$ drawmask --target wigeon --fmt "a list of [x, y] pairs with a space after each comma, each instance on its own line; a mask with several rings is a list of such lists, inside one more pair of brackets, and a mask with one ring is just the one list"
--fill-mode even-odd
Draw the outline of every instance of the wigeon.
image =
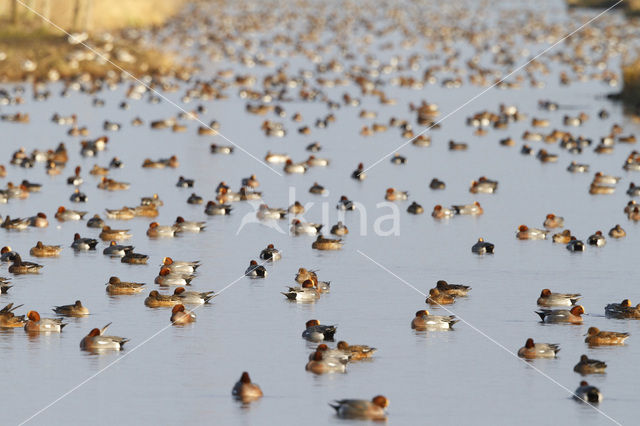
[[584, 341], [591, 346], [614, 345], [623, 345], [626, 339], [630, 336], [629, 333], [616, 332], [606, 331], [601, 331], [595, 327], [590, 327], [587, 332], [587, 336]]
[[249, 265], [245, 272], [245, 276], [252, 278], [266, 278], [268, 273], [267, 272], [266, 268], [262, 265], [258, 265], [257, 261], [253, 260], [251, 260]]
[[455, 298], [443, 292], [439, 292], [441, 291], [436, 288], [434, 288], [429, 290], [429, 295], [426, 300], [426, 303], [434, 305], [446, 305], [455, 303]]
[[194, 313], [190, 311], [186, 311], [184, 304], [178, 304], [173, 306], [171, 315], [170, 320], [173, 325], [183, 325], [191, 323], [196, 321], [196, 317]]
[[306, 327], [302, 334], [303, 338], [309, 341], [315, 342], [326, 341], [333, 341], [337, 329], [337, 325], [321, 325], [318, 320], [314, 319], [307, 321], [305, 325]]
[[342, 239], [334, 239], [324, 238], [320, 233], [312, 244], [312, 249], [321, 250], [340, 250], [343, 245]]
[[334, 235], [343, 236], [348, 234], [349, 232], [348, 228], [344, 225], [342, 221], [337, 221], [339, 222], [331, 227], [330, 233]]
[[568, 310], [563, 309], [555, 310], [546, 309], [542, 309], [536, 312], [540, 317], [542, 322], [549, 323], [561, 323], [582, 324], [583, 320], [582, 316], [585, 312], [584, 308], [581, 305], [577, 305]]
[[444, 208], [440, 205], [435, 205], [431, 215], [432, 215], [433, 218], [437, 219], [441, 219], [453, 217], [455, 214], [454, 210], [446, 208]]
[[0, 328], [11, 328], [24, 327], [26, 323], [25, 315], [16, 316], [13, 311], [24, 305], [13, 306], [13, 303], [10, 303], [0, 310]]
[[161, 294], [156, 290], [152, 290], [149, 294], [147, 298], [145, 299], [144, 304], [149, 307], [153, 308], [164, 307], [172, 307], [182, 302], [178, 296], [172, 295], [165, 295]]
[[74, 240], [70, 246], [76, 251], [82, 251], [95, 250], [98, 243], [97, 239], [87, 238], [82, 238], [78, 233], [74, 233]]
[[563, 217], [559, 217], [551, 213], [546, 215], [546, 217], [543, 223], [543, 227], [550, 229], [556, 228], [560, 228], [564, 227], [564, 219]]
[[607, 364], [601, 361], [593, 359], [589, 359], [587, 355], [581, 355], [580, 360], [574, 367], [574, 371], [582, 375], [593, 374], [604, 374]]
[[35, 246], [30, 249], [30, 255], [37, 257], [57, 257], [61, 253], [62, 247], [58, 245], [45, 245], [40, 241], [38, 241]]
[[337, 359], [332, 357], [323, 357], [322, 351], [317, 351], [313, 354], [313, 358], [306, 364], [305, 369], [306, 370], [318, 375], [330, 373], [346, 373], [346, 361]]
[[419, 331], [432, 330], [448, 330], [452, 328], [454, 324], [458, 322], [454, 315], [444, 316], [432, 315], [426, 310], [418, 310], [411, 322], [411, 328]]
[[89, 315], [89, 309], [82, 305], [81, 300], [77, 300], [74, 304], [58, 306], [54, 307], [53, 310], [56, 313], [60, 315], [70, 316], [74, 317], [83, 316]]
[[112, 295], [126, 295], [139, 293], [143, 291], [145, 285], [144, 283], [128, 282], [122, 282], [118, 277], [112, 276], [109, 280], [106, 285], [106, 292]]
[[186, 291], [184, 287], [179, 287], [174, 290], [174, 296], [179, 297], [182, 301], [182, 303], [189, 304], [193, 304], [197, 305], [209, 303], [210, 300], [215, 296], [213, 291], [200, 292], [192, 291]]
[[154, 238], [161, 237], [163, 238], [168, 237], [170, 238], [175, 236], [176, 232], [178, 232], [178, 228], [174, 225], [170, 226], [161, 226], [156, 222], [151, 222], [148, 228], [146, 233], [148, 237]]
[[44, 266], [31, 262], [23, 261], [18, 253], [14, 253], [10, 258], [13, 263], [9, 266], [8, 270], [9, 272], [17, 275], [20, 274], [38, 273]]
[[529, 228], [525, 225], [520, 225], [516, 233], [516, 238], [520, 240], [541, 240], [545, 239], [549, 231], [544, 230], [535, 228]]
[[350, 361], [356, 361], [364, 359], [368, 359], [372, 357], [377, 348], [366, 345], [351, 345], [344, 341], [339, 341], [337, 344], [337, 349], [346, 353], [350, 356]]
[[383, 396], [376, 396], [371, 401], [352, 399], [337, 400], [329, 404], [329, 405], [336, 410], [336, 415], [341, 418], [346, 419], [379, 420], [378, 421], [387, 419], [386, 409], [389, 404], [389, 400]]
[[562, 306], [571, 306], [575, 304], [581, 298], [581, 294], [574, 294], [554, 293], [547, 289], [542, 289], [540, 296], [537, 300], [537, 305], [547, 307]]
[[28, 320], [24, 326], [25, 331], [30, 332], [60, 332], [67, 324], [62, 322], [62, 319], [56, 318], [41, 318], [37, 311], [29, 311], [27, 315]]
[[524, 347], [520, 348], [518, 352], [518, 356], [522, 358], [528, 359], [543, 358], [555, 358], [560, 349], [558, 344], [540, 343], [534, 343], [533, 339], [529, 338], [526, 342]]
[[110, 322], [101, 329], [95, 328], [90, 331], [88, 335], [83, 338], [80, 343], [80, 348], [83, 350], [93, 351], [112, 350], [121, 350], [124, 344], [130, 340], [122, 337], [104, 335], [104, 333], [111, 324]]

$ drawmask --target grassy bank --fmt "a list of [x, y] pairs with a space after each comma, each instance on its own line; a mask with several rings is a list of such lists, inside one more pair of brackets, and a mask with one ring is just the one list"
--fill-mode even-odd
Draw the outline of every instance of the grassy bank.
[[[139, 28], [160, 25], [175, 14], [186, 4], [185, 0], [22, 0], [27, 4], [67, 31], [86, 31], [90, 36], [87, 42], [99, 55], [78, 44], [71, 44], [66, 36], [20, 5], [10, 0], [0, 0], [0, 81], [20, 81], [28, 79], [50, 80], [71, 78], [86, 73], [95, 77], [102, 77], [120, 67], [137, 76], [148, 74], [166, 74], [176, 69], [173, 55], [146, 46], [142, 41], [120, 36], [120, 29], [135, 27]], [[112, 37], [108, 39], [100, 35], [105, 31], [109, 31]]]

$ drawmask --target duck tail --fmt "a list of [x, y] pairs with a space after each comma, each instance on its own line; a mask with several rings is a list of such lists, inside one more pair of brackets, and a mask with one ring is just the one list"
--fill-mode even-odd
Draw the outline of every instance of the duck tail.
[[336, 412], [338, 412], [340, 408], [340, 405], [338, 401], [333, 401], [333, 405], [332, 403], [327, 404], [336, 410]]
[[535, 313], [539, 315], [541, 319], [541, 321], [545, 321], [544, 320], [547, 315], [547, 313], [543, 311], [535, 311]]

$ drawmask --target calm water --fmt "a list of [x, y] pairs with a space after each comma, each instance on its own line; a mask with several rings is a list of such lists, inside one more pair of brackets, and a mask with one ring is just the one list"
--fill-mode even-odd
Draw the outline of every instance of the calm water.
[[[264, 117], [247, 115], [233, 88], [228, 101], [208, 102], [203, 121], [218, 120], [225, 135], [261, 159], [267, 150], [289, 153], [296, 160], [307, 158], [306, 145], [317, 140], [324, 146], [319, 156], [331, 158], [331, 167], [311, 169], [305, 176], [279, 176], [238, 150], [231, 156], [211, 156], [208, 145], [217, 138], [196, 136], [196, 121], [182, 135], [128, 124], [137, 114], [147, 121], [176, 115], [176, 109], [166, 102], [131, 101], [131, 111], [118, 109], [125, 88], [98, 94], [107, 103], [104, 108], [91, 107], [91, 98], [78, 94], [36, 103], [2, 108], [2, 112], [29, 111], [31, 125], [0, 123], [0, 157], [5, 165], [16, 147], [47, 149], [65, 140], [71, 158], [62, 176], [48, 177], [40, 163], [32, 171], [10, 166], [7, 181], [30, 180], [43, 183], [42, 193], [0, 207], [1, 215], [30, 216], [42, 210], [52, 219], [49, 228], [3, 233], [3, 242], [33, 261], [27, 253], [37, 240], [66, 247], [59, 259], [36, 259], [46, 266], [40, 275], [12, 277], [14, 287], [0, 301], [25, 304], [18, 312], [34, 309], [49, 317], [50, 307], [80, 300], [92, 311], [88, 318], [72, 319], [61, 334], [30, 337], [20, 329], [0, 331], [0, 352], [3, 363], [3, 424], [18, 424], [97, 373], [101, 373], [31, 420], [29, 424], [112, 424], [170, 424], [333, 424], [340, 423], [326, 403], [335, 398], [367, 398], [382, 393], [390, 399], [389, 422], [395, 424], [546, 424], [552, 417], [567, 425], [602, 425], [609, 421], [593, 409], [571, 401], [569, 393], [513, 356], [527, 338], [561, 344], [558, 360], [538, 360], [532, 364], [562, 386], [574, 390], [582, 378], [572, 371], [581, 353], [608, 362], [607, 375], [587, 377], [605, 393], [600, 409], [622, 424], [634, 424], [636, 416], [640, 322], [604, 319], [604, 305], [629, 297], [635, 304], [640, 298], [636, 276], [638, 229], [622, 215], [628, 183], [638, 177], [620, 168], [632, 147], [619, 144], [612, 155], [595, 155], [590, 148], [577, 157], [552, 145], [545, 148], [561, 155], [558, 164], [545, 164], [519, 154], [522, 131], [529, 129], [529, 119], [477, 138], [465, 124], [465, 116], [484, 109], [496, 111], [500, 103], [517, 105], [526, 115], [551, 119], [550, 129], [562, 127], [562, 113], [537, 111], [537, 100], [547, 98], [579, 107], [592, 117], [583, 127], [567, 129], [598, 141], [615, 122], [623, 125], [626, 134], [640, 132], [640, 128], [622, 115], [621, 108], [601, 97], [612, 90], [602, 83], [577, 83], [561, 88], [553, 72], [545, 89], [493, 90], [447, 120], [441, 130], [430, 132], [434, 143], [428, 148], [408, 146], [402, 150], [409, 163], [398, 167], [385, 160], [368, 172], [369, 178], [361, 183], [347, 178], [360, 160], [368, 166], [402, 142], [396, 130], [366, 138], [358, 136], [360, 107], [336, 110], [336, 124], [303, 137], [294, 130], [301, 125], [282, 118], [290, 133], [283, 139], [266, 138], [258, 129]], [[224, 179], [235, 190], [250, 173], [257, 173], [267, 204], [286, 208], [292, 186], [299, 201], [316, 203], [304, 217], [310, 222], [323, 219], [322, 202], [329, 203], [330, 224], [337, 222], [335, 204], [342, 193], [367, 206], [366, 235], [359, 235], [358, 213], [345, 215], [351, 231], [341, 252], [311, 251], [312, 237], [292, 237], [252, 222], [236, 233], [244, 215], [254, 210], [248, 203], [236, 203], [230, 217], [206, 217], [204, 207], [185, 204], [192, 191], [212, 200], [217, 183]], [[74, 233], [98, 237], [84, 222], [59, 223], [52, 218], [58, 204], [103, 215], [104, 209], [132, 205], [156, 191], [165, 202], [156, 221], [168, 225], [180, 214], [188, 220], [207, 220], [206, 232], [153, 241], [144, 235], [150, 220], [110, 221], [111, 227], [131, 229], [136, 250], [151, 256], [148, 266], [130, 266], [102, 255], [103, 242], [96, 252], [75, 254], [69, 247]], [[188, 327], [169, 327], [169, 309], [149, 309], [142, 304], [149, 290], [140, 295], [109, 297], [104, 288], [109, 276], [146, 283], [151, 291], [162, 257], [203, 261], [192, 288], [217, 291], [238, 280], [210, 304], [197, 310], [198, 322]], [[339, 325], [336, 338], [380, 348], [371, 362], [350, 364], [346, 375], [314, 376], [303, 369], [313, 346], [299, 337], [307, 320], [312, 318]], [[361, 251], [425, 293], [440, 279], [473, 285], [470, 297], [459, 300], [449, 309], [508, 350], [510, 354], [466, 323], [458, 323], [454, 332], [416, 333], [408, 326], [416, 310], [425, 308], [424, 297], [361, 255]], [[513, 237], [520, 223], [539, 227], [549, 211], [564, 217], [571, 232], [584, 239], [599, 228], [606, 232], [618, 222], [626, 229], [629, 237], [576, 255], [549, 241], [522, 242]], [[410, 202], [400, 202], [399, 235], [382, 237], [373, 233], [374, 221], [390, 209], [376, 207], [390, 186], [405, 190], [429, 212], [433, 206], [481, 201], [486, 214], [438, 222], [426, 214], [417, 217], [405, 213]], [[483, 89], [467, 85], [453, 90], [434, 85], [421, 92], [387, 86], [385, 91], [399, 100], [397, 107], [381, 108], [375, 99], [363, 98], [363, 108], [379, 111], [377, 122], [387, 122], [390, 116], [408, 117], [406, 104], [426, 98], [446, 114]], [[581, 292], [587, 314], [583, 326], [541, 325], [534, 311], [536, 298], [545, 286], [559, 292]], [[125, 124], [122, 132], [110, 133], [109, 149], [94, 158], [80, 158], [78, 138], [67, 137], [66, 128], [49, 122], [54, 111], [64, 115], [76, 112], [93, 135], [101, 135], [105, 118]], [[290, 303], [280, 294], [300, 266], [317, 269], [321, 279], [332, 281], [331, 292], [314, 304]], [[114, 322], [108, 332], [132, 339], [121, 353], [94, 355], [80, 351], [78, 344], [91, 328]], [[115, 154], [126, 163], [110, 177], [132, 183], [129, 191], [110, 193], [96, 189], [98, 179], [87, 174], [95, 162], [105, 167]], [[632, 333], [627, 346], [589, 350], [583, 341], [588, 326]], [[231, 387], [245, 369], [262, 388], [266, 396], [246, 409], [230, 397]], [[283, 252], [283, 260], [269, 266], [267, 280], [242, 278], [246, 266], [270, 242]], [[587, 193], [592, 174], [599, 170], [624, 177], [614, 195], [593, 197]], [[71, 206], [66, 177], [80, 163], [89, 202]], [[309, 125], [328, 112], [324, 104], [292, 102], [284, 104], [289, 114], [300, 110]], [[468, 191], [469, 182], [482, 174], [501, 182], [497, 194], [472, 196]], [[181, 164], [177, 170], [144, 170], [140, 166], [144, 159], [166, 157], [177, 153]], [[496, 255], [477, 258], [469, 249], [479, 235], [496, 244]], [[564, 169], [572, 159], [592, 165], [589, 174], [570, 174]], [[179, 175], [196, 179], [194, 191], [175, 187]], [[468, 152], [449, 152], [448, 140], [470, 142]], [[307, 193], [315, 180], [331, 191], [323, 198]], [[446, 181], [446, 191], [431, 191], [427, 185], [434, 176]], [[334, 100], [347, 90], [357, 96], [359, 91], [351, 86], [325, 90]], [[567, 19], [561, 2], [548, 2], [550, 12]], [[510, 135], [519, 142], [516, 148], [501, 147], [497, 141]], [[606, 121], [595, 117], [602, 107], [612, 114]], [[211, 63], [206, 72], [224, 68], [226, 64]], [[434, 313], [447, 314], [442, 308], [427, 308]], [[179, 101], [179, 92], [167, 96]]]

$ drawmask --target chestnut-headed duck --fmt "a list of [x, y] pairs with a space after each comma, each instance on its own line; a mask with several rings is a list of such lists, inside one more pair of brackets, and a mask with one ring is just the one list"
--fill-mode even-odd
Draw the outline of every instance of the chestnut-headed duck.
[[524, 144], [521, 149], [520, 153], [523, 155], [533, 155], [533, 150], [529, 145], [525, 144]]
[[559, 228], [565, 227], [564, 226], [564, 218], [562, 217], [557, 216], [551, 213], [546, 215], [546, 217], [543, 223], [543, 226], [548, 229]]
[[254, 383], [252, 383], [248, 373], [247, 372], [243, 372], [240, 379], [234, 386], [232, 390], [232, 395], [238, 400], [244, 403], [248, 403], [256, 400], [262, 397], [263, 393], [258, 385]]
[[446, 316], [430, 315], [427, 310], [418, 310], [411, 322], [411, 328], [419, 331], [432, 330], [439, 330], [443, 329], [447, 330], [452, 328], [454, 324], [458, 322], [453, 315]]
[[8, 271], [11, 273], [18, 275], [18, 274], [39, 273], [39, 270], [43, 268], [43, 266], [32, 262], [23, 261], [18, 253], [14, 253], [10, 258], [13, 263], [9, 266]]
[[520, 348], [518, 352], [518, 356], [522, 358], [528, 359], [543, 358], [555, 358], [560, 349], [558, 344], [542, 343], [534, 343], [533, 339], [529, 338], [526, 342], [524, 347]]
[[92, 228], [103, 228], [105, 225], [105, 223], [98, 214], [97, 214], [90, 218], [87, 222], [87, 227]]
[[434, 178], [433, 178], [430, 183], [429, 185], [430, 189], [435, 190], [444, 190], [446, 186], [445, 182], [438, 180], [440, 179]]
[[147, 264], [149, 257], [148, 255], [133, 252], [133, 249], [125, 252], [124, 256], [121, 257], [121, 263], [136, 265], [142, 265]]
[[178, 216], [173, 226], [177, 228], [177, 232], [192, 232], [197, 233], [205, 229], [206, 225], [206, 222], [200, 221], [186, 221], [182, 216]]
[[129, 189], [130, 185], [129, 183], [121, 182], [108, 178], [104, 176], [97, 186], [98, 189], [113, 191], [125, 190]]
[[337, 329], [337, 325], [321, 325], [317, 319], [313, 319], [306, 322], [305, 327], [306, 327], [302, 334], [302, 337], [307, 340], [312, 342], [329, 341], [333, 341]]
[[606, 305], [605, 310], [605, 316], [623, 319], [621, 318], [640, 318], [640, 303], [635, 307], [632, 306], [629, 299], [625, 299], [620, 303], [611, 303]]
[[174, 296], [179, 297], [182, 301], [182, 303], [189, 304], [195, 304], [197, 305], [209, 303], [210, 300], [215, 296], [214, 291], [199, 292], [193, 291], [188, 291], [183, 287], [179, 287], [174, 290]]
[[312, 249], [321, 250], [340, 250], [343, 245], [342, 239], [334, 239], [324, 238], [320, 233], [312, 244]]
[[24, 326], [25, 331], [30, 332], [60, 332], [68, 324], [61, 322], [64, 320], [57, 318], [41, 318], [37, 311], [29, 311], [27, 315], [28, 320]]
[[44, 213], [40, 212], [35, 216], [33, 216], [29, 218], [29, 226], [40, 228], [48, 227], [49, 223], [47, 217]]
[[112, 295], [123, 295], [136, 294], [142, 292], [144, 288], [145, 283], [127, 282], [122, 282], [118, 277], [112, 276], [106, 285], [106, 292]]
[[584, 307], [580, 305], [577, 305], [568, 310], [562, 309], [554, 310], [546, 309], [542, 309], [536, 312], [540, 317], [542, 322], [549, 323], [561, 323], [582, 324], [583, 320], [582, 316], [585, 312]]
[[59, 206], [54, 217], [60, 221], [81, 220], [88, 213], [85, 211], [78, 211], [67, 209], [63, 206]]
[[299, 201], [295, 201], [288, 209], [288, 212], [293, 214], [295, 215], [302, 214], [306, 211], [304, 207]]
[[566, 245], [567, 250], [571, 251], [572, 252], [582, 252], [586, 250], [586, 247], [584, 243], [580, 240], [579, 240], [572, 236], [570, 240]]
[[290, 230], [292, 234], [297, 235], [317, 235], [320, 231], [323, 226], [322, 224], [310, 223], [302, 222], [297, 219], [293, 219], [292, 224]]
[[152, 290], [149, 294], [147, 298], [145, 299], [144, 304], [149, 307], [153, 308], [162, 307], [172, 307], [183, 302], [178, 296], [172, 295], [165, 295], [161, 294], [156, 290]]
[[339, 349], [330, 349], [327, 344], [321, 343], [316, 347], [315, 351], [310, 354], [308, 358], [310, 361], [314, 359], [317, 352], [320, 352], [323, 360], [332, 359], [336, 361], [344, 364], [348, 363], [351, 359], [351, 355]]
[[13, 303], [10, 303], [0, 310], [0, 328], [13, 328], [24, 327], [26, 323], [25, 315], [16, 316], [13, 311], [24, 305], [13, 306]]
[[626, 236], [626, 231], [618, 224], [617, 223], [609, 232], [609, 236], [617, 239], [622, 238]]
[[339, 418], [348, 419], [355, 419], [383, 421], [387, 419], [386, 409], [389, 404], [389, 400], [385, 397], [380, 395], [375, 397], [370, 401], [366, 400], [348, 399], [332, 401], [329, 405], [336, 410], [336, 414]]
[[574, 367], [574, 371], [582, 375], [593, 374], [604, 374], [607, 366], [605, 362], [593, 359], [589, 359], [588, 356], [583, 354], [580, 358], [580, 360]]
[[476, 201], [472, 204], [462, 205], [452, 205], [452, 209], [456, 214], [463, 215], [479, 215], [483, 214], [483, 209], [480, 204], [480, 203]]
[[70, 246], [76, 251], [82, 251], [95, 250], [98, 243], [97, 239], [87, 238], [82, 238], [78, 233], [74, 233], [74, 240]]
[[483, 176], [476, 180], [472, 181], [469, 192], [474, 193], [493, 193], [497, 190], [498, 182], [494, 180], [487, 179], [487, 178]]
[[533, 228], [529, 228], [525, 225], [520, 225], [516, 233], [516, 238], [520, 240], [542, 240], [546, 239], [546, 237], [549, 231], [541, 229]]
[[128, 229], [112, 229], [108, 226], [105, 225], [102, 230], [99, 236], [103, 241], [120, 240], [128, 239], [132, 237]]
[[257, 261], [253, 260], [251, 260], [249, 265], [245, 272], [245, 276], [252, 278], [266, 278], [267, 276], [267, 272], [266, 268], [262, 265], [258, 265]]
[[185, 286], [190, 284], [194, 277], [193, 275], [186, 274], [179, 272], [173, 272], [167, 267], [163, 266], [160, 270], [158, 275], [154, 281], [157, 284], [164, 286]]
[[330, 373], [346, 373], [346, 365], [347, 361], [338, 359], [331, 357], [323, 357], [323, 352], [316, 350], [313, 355], [311, 360], [309, 360], [305, 367], [306, 370], [318, 375]]
[[416, 215], [424, 213], [424, 210], [422, 206], [416, 202], [415, 201], [407, 208], [407, 212], [411, 214], [416, 214]]
[[178, 229], [175, 225], [168, 226], [162, 226], [155, 222], [150, 223], [146, 233], [146, 235], [153, 238], [160, 237], [174, 237]]
[[187, 200], [188, 205], [189, 204], [193, 204], [198, 205], [203, 203], [203, 198], [195, 193], [192, 193]]
[[582, 298], [581, 294], [572, 294], [556, 293], [552, 292], [548, 289], [542, 289], [540, 296], [537, 300], [537, 305], [546, 307], [565, 306], [570, 306], [575, 305], [578, 300]]
[[290, 300], [294, 300], [300, 302], [309, 302], [317, 300], [320, 296], [320, 292], [314, 285], [313, 281], [309, 280], [305, 280], [300, 287], [288, 287], [288, 292], [280, 292], [286, 297]]
[[178, 304], [173, 306], [171, 315], [170, 320], [173, 325], [185, 325], [196, 321], [196, 315], [191, 311], [186, 311], [184, 304]]
[[363, 163], [359, 163], [357, 168], [352, 172], [351, 177], [353, 179], [362, 181], [366, 179], [367, 176], [365, 172], [364, 173], [364, 168]]
[[257, 179], [255, 173], [250, 176], [242, 179], [241, 183], [243, 187], [255, 188], [259, 187], [260, 183]]
[[338, 204], [336, 205], [336, 209], [343, 211], [351, 211], [355, 210], [356, 207], [354, 202], [348, 199], [346, 195], [342, 195], [339, 200]]
[[630, 336], [629, 333], [623, 332], [600, 331], [597, 327], [590, 327], [587, 332], [587, 336], [584, 341], [591, 346], [612, 345], [623, 345], [626, 339]]
[[36, 257], [57, 257], [61, 253], [62, 247], [58, 245], [45, 245], [40, 241], [38, 241], [35, 246], [30, 249], [30, 254]]
[[308, 166], [304, 163], [293, 163], [291, 159], [287, 159], [283, 168], [284, 172], [288, 174], [304, 174], [308, 170]]
[[140, 205], [144, 206], [147, 205], [153, 205], [157, 207], [163, 206], [163, 201], [159, 198], [158, 193], [154, 194], [150, 197], [142, 197], [141, 200]]
[[347, 235], [349, 232], [348, 228], [344, 225], [342, 221], [340, 221], [335, 225], [333, 225], [330, 231], [331, 234], [341, 236]]
[[10, 246], [4, 246], [0, 251], [0, 261], [4, 262], [12, 260], [14, 255], [18, 253], [14, 252]]
[[351, 345], [344, 341], [339, 341], [337, 344], [337, 349], [348, 354], [351, 361], [356, 361], [371, 358], [377, 350], [377, 348], [366, 345]]
[[452, 218], [455, 214], [455, 211], [451, 209], [445, 208], [444, 208], [440, 205], [435, 205], [431, 215], [432, 215], [433, 218], [438, 219]]
[[470, 286], [458, 284], [450, 284], [444, 280], [438, 280], [435, 288], [442, 292], [451, 296], [458, 297], [463, 297], [467, 296], [469, 291], [472, 290]]
[[573, 160], [567, 168], [567, 172], [568, 171], [572, 173], [587, 173], [589, 170], [589, 165], [585, 164], [581, 164], [574, 161]]
[[111, 324], [110, 322], [101, 329], [95, 328], [90, 331], [88, 335], [83, 338], [80, 343], [80, 348], [83, 350], [93, 351], [110, 350], [121, 350], [124, 344], [130, 340], [122, 337], [104, 335], [104, 333]]
[[260, 259], [273, 262], [281, 259], [281, 253], [275, 248], [273, 244], [269, 244], [266, 248], [261, 251], [260, 255]]
[[385, 200], [390, 201], [400, 201], [407, 200], [408, 198], [408, 192], [406, 191], [400, 191], [393, 188], [388, 188], [386, 191], [385, 196]]
[[596, 172], [593, 179], [593, 184], [610, 185], [614, 185], [618, 183], [621, 179], [621, 177], [617, 177], [610, 175], [605, 175], [601, 172]]
[[478, 240], [472, 247], [471, 252], [480, 255], [489, 254], [493, 254], [494, 252], [494, 248], [495, 248], [494, 244], [487, 242], [482, 238], [478, 238]]
[[205, 214], [210, 215], [229, 215], [232, 210], [232, 206], [228, 204], [217, 204], [213, 201], [208, 201], [208, 202], [205, 208]]
[[277, 220], [286, 219], [287, 211], [283, 209], [277, 208], [271, 208], [265, 204], [261, 204], [257, 212], [256, 213], [256, 217], [260, 220], [268, 220], [272, 219]]
[[590, 385], [585, 381], [581, 381], [579, 386], [574, 393], [574, 398], [578, 400], [583, 402], [587, 402], [592, 404], [602, 402], [603, 398], [602, 394], [597, 387]]
[[313, 194], [320, 195], [324, 195], [328, 193], [328, 191], [321, 185], [316, 182], [314, 182], [314, 184], [310, 187], [309, 192]]
[[75, 317], [89, 315], [89, 309], [82, 305], [81, 300], [77, 300], [74, 304], [58, 306], [54, 307], [53, 310], [56, 314]]
[[597, 230], [595, 233], [588, 237], [587, 242], [587, 244], [595, 246], [600, 247], [604, 246], [606, 243], [606, 239], [601, 231]]
[[440, 291], [436, 287], [429, 290], [429, 295], [426, 300], [426, 303], [434, 305], [446, 305], [455, 303], [455, 298], [452, 296]]
[[114, 257], [120, 257], [124, 256], [128, 252], [132, 252], [135, 247], [128, 245], [118, 245], [115, 241], [111, 241], [109, 246], [103, 250], [103, 254]]

